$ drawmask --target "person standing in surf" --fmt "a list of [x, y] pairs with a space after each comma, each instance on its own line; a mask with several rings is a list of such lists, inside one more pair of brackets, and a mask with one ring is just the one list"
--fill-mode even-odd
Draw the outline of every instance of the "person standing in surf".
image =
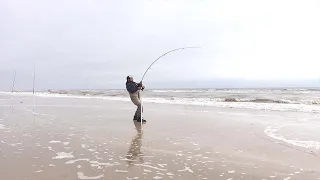
[[[141, 122], [141, 109], [142, 107], [140, 97], [140, 90], [143, 90], [144, 88], [142, 81], [139, 83], [134, 82], [133, 77], [131, 76], [127, 76], [126, 80], [126, 88], [130, 96], [132, 102], [137, 106], [137, 110], [136, 111], [133, 120], [136, 120], [137, 122]], [[146, 122], [146, 120], [142, 119], [143, 122]]]

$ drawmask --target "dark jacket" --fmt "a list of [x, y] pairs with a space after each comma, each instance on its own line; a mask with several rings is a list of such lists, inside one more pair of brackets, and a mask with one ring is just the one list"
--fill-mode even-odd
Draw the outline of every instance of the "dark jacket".
[[135, 82], [126, 82], [126, 88], [128, 92], [133, 93], [134, 93], [140, 89], [138, 89], [140, 86], [140, 84]]

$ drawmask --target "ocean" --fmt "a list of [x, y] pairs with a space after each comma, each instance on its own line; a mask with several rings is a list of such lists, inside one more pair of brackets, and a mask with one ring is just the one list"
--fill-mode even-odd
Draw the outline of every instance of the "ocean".
[[[306, 88], [304, 89], [298, 88], [282, 89], [161, 89], [145, 90], [141, 92], [143, 102], [156, 103], [202, 106], [210, 106], [231, 108], [252, 109], [258, 110], [277, 111], [299, 112], [320, 113], [320, 88]], [[92, 98], [114, 100], [129, 101], [130, 99], [126, 90], [53, 90], [49, 91], [36, 93], [37, 96], [49, 96], [82, 98]], [[19, 92], [25, 94], [31, 92]]]

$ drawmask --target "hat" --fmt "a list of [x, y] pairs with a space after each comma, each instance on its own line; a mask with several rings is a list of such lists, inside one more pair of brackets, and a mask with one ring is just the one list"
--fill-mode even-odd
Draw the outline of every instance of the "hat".
[[129, 75], [125, 78], [128, 80], [133, 77]]

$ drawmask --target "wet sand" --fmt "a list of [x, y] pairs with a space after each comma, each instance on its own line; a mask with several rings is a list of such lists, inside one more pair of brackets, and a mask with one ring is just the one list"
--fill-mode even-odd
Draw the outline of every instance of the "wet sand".
[[[0, 94], [0, 173], [3, 180], [54, 180], [99, 179], [129, 180], [138, 179], [180, 179], [187, 180], [199, 179], [232, 180], [242, 179], [247, 180], [315, 180], [320, 179], [320, 159], [317, 147], [303, 148], [303, 142], [300, 147], [279, 138], [270, 136], [275, 128], [285, 124], [314, 123], [311, 127], [319, 129], [318, 114], [258, 111], [235, 109], [161, 104], [144, 104], [145, 116], [148, 122], [143, 125], [132, 121], [135, 106], [128, 102], [91, 99], [36, 97], [34, 109], [32, 96], [28, 96]], [[291, 129], [284, 129], [283, 133], [291, 136], [293, 132], [303, 134], [301, 127], [292, 125]], [[307, 135], [314, 137], [320, 137], [320, 132], [308, 130]]]

